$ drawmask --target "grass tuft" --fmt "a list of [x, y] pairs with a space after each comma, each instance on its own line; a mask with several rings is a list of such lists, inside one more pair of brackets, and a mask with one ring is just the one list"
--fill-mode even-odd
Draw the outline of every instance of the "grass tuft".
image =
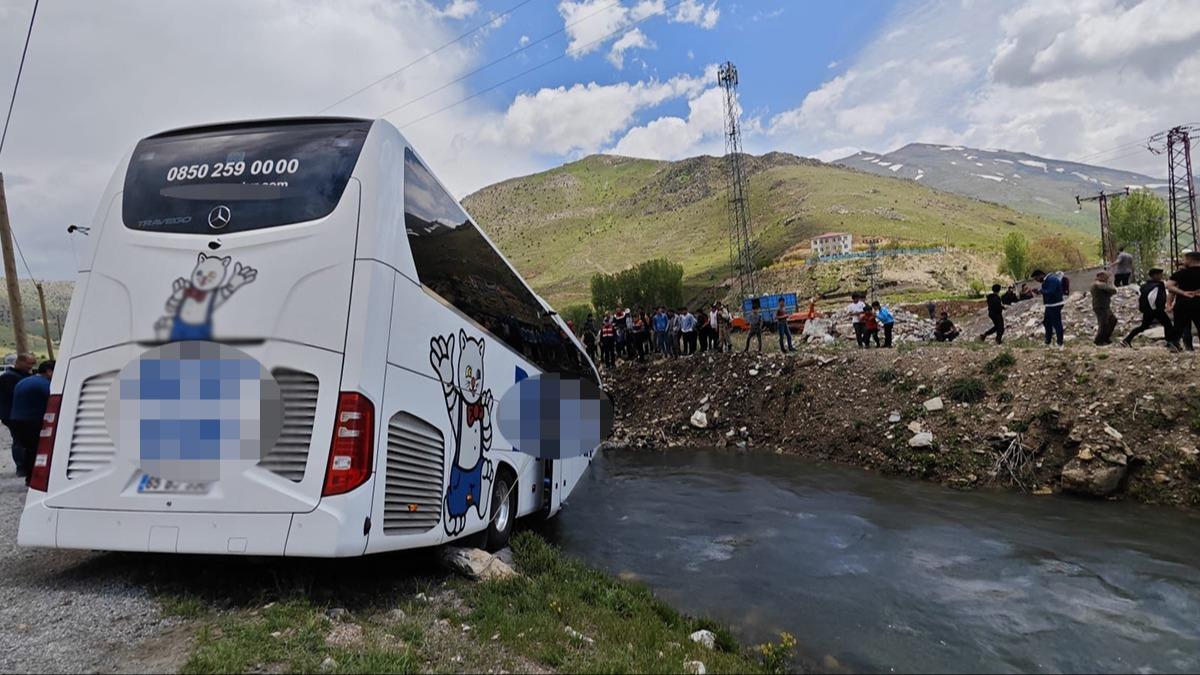
[[978, 378], [969, 376], [957, 378], [948, 385], [946, 389], [946, 395], [952, 400], [962, 403], [976, 403], [981, 401], [986, 397], [987, 391], [986, 386], [983, 381]]

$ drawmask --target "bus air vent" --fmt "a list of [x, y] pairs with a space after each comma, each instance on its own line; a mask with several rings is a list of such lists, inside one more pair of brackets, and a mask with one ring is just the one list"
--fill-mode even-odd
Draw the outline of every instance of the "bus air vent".
[[109, 466], [115, 455], [115, 448], [107, 430], [105, 418], [106, 399], [111, 386], [116, 379], [118, 371], [111, 371], [89, 377], [82, 384], [76, 409], [66, 473], [68, 480], [82, 477], [96, 470]]
[[277, 442], [259, 461], [259, 466], [294, 482], [301, 482], [304, 477], [310, 449], [312, 432], [317, 406], [319, 386], [318, 378], [312, 374], [290, 369], [274, 369], [272, 374], [279, 386], [284, 410], [282, 429]]
[[444, 437], [437, 428], [406, 412], [399, 412], [389, 421], [388, 428], [385, 502], [383, 531], [389, 535], [417, 534], [426, 532], [439, 523], [441, 515], [445, 453]]

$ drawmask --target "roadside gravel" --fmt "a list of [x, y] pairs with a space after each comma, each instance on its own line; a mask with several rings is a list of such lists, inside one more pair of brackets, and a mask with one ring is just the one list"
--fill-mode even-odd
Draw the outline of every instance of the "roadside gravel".
[[171, 667], [153, 655], [154, 645], [179, 622], [175, 618], [163, 617], [159, 605], [143, 585], [132, 582], [127, 569], [133, 559], [115, 554], [18, 548], [15, 540], [27, 489], [23, 480], [15, 477], [7, 431], [0, 428], [0, 672], [134, 672], [147, 668]]

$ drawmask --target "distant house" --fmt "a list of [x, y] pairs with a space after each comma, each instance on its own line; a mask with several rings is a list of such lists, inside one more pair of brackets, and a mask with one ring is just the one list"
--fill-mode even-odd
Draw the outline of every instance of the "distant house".
[[850, 253], [852, 248], [852, 235], [848, 233], [841, 233], [831, 232], [817, 236], [811, 240], [811, 249], [816, 256], [829, 256]]

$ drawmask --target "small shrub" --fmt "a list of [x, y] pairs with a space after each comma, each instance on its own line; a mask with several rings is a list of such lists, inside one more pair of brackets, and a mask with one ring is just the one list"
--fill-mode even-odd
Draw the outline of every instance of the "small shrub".
[[998, 396], [998, 400], [1002, 403], [1008, 403], [1014, 400], [1014, 396], [1011, 392], [1003, 391]]
[[997, 373], [1016, 364], [1016, 360], [1014, 355], [1010, 350], [1005, 350], [984, 364], [984, 370], [986, 373], [993, 374]]
[[764, 643], [758, 647], [763, 659], [763, 665], [768, 672], [775, 673], [787, 673], [791, 671], [791, 662], [793, 658], [796, 639], [789, 633], [781, 631], [779, 643]]
[[881, 383], [890, 383], [900, 379], [900, 372], [893, 368], [886, 368], [877, 371], [876, 376], [877, 380]]
[[987, 391], [986, 386], [980, 379], [973, 377], [961, 377], [951, 382], [946, 390], [947, 396], [952, 400], [962, 403], [975, 403], [983, 400], [986, 396]]

